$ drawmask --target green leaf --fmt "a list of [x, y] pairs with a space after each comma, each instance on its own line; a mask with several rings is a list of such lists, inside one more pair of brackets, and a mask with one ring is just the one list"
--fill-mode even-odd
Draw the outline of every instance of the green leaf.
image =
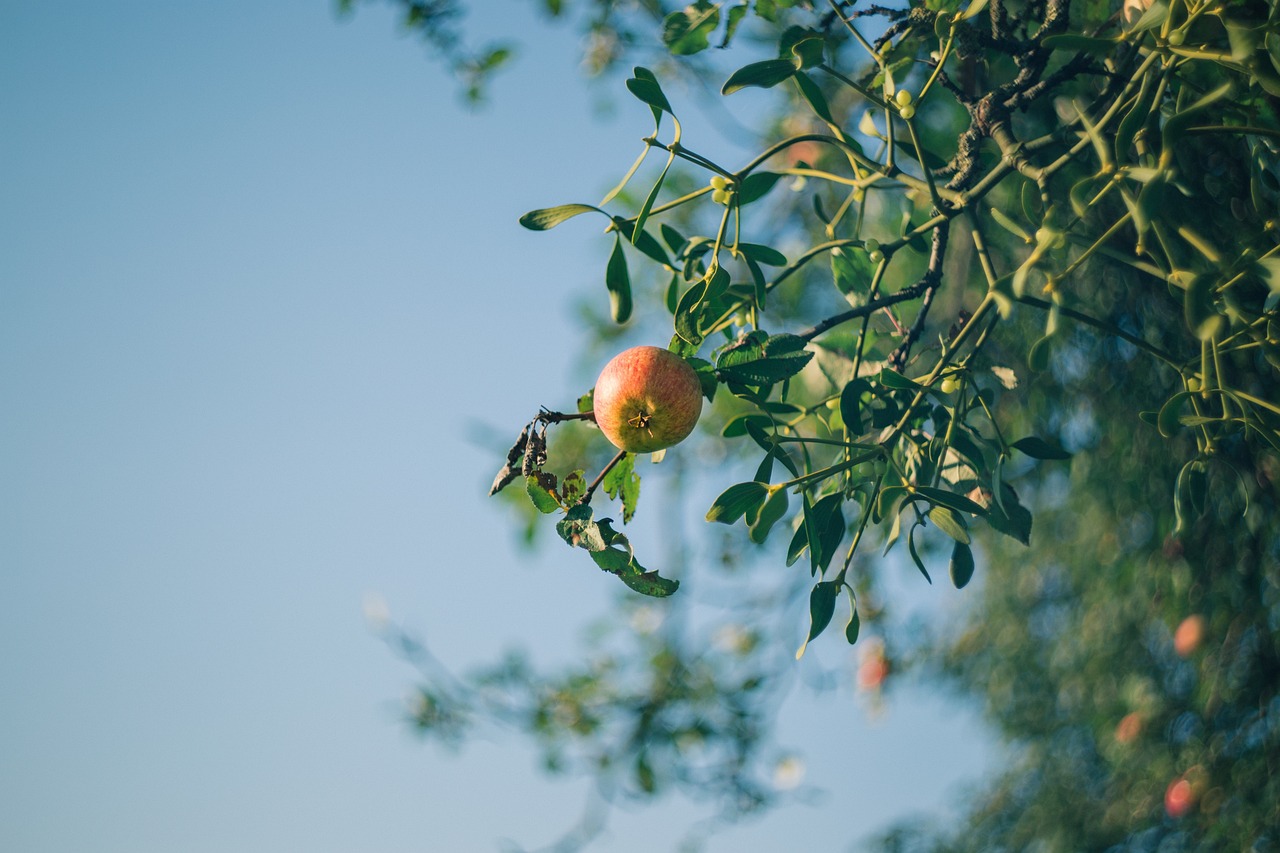
[[536, 471], [526, 477], [526, 493], [537, 510], [545, 514], [553, 513], [561, 507], [560, 500], [555, 496], [556, 478], [552, 474]]
[[621, 498], [623, 509], [623, 523], [629, 523], [635, 514], [640, 488], [640, 478], [634, 469], [635, 454], [628, 453], [607, 473], [601, 484], [610, 498], [617, 499]]
[[580, 204], [567, 204], [554, 207], [531, 211], [521, 216], [519, 221], [522, 226], [530, 230], [540, 231], [548, 230], [565, 221], [581, 214], [594, 211], [604, 214], [603, 210], [590, 205]]
[[839, 585], [832, 581], [824, 581], [815, 585], [811, 592], [810, 601], [810, 628], [807, 638], [795, 655], [798, 660], [803, 656], [809, 642], [821, 634], [829, 624], [834, 613], [835, 603], [839, 593]]
[[973, 575], [975, 567], [974, 560], [970, 546], [965, 543], [958, 541], [954, 543], [949, 564], [949, 572], [952, 582], [957, 589], [963, 589], [969, 582]]
[[610, 298], [611, 311], [614, 322], [624, 324], [632, 314], [632, 294], [627, 264], [620, 237], [615, 239], [615, 243], [607, 265], [605, 279]]
[[728, 10], [726, 21], [726, 30], [722, 41], [719, 47], [723, 49], [729, 46], [743, 18], [749, 10], [749, 3], [744, 1]]
[[1003, 534], [1015, 539], [1025, 545], [1029, 545], [1032, 526], [1032, 514], [1018, 502], [1016, 494], [1010, 486], [1001, 482], [999, 485], [1001, 498], [988, 509], [987, 521], [991, 527]]
[[1172, 396], [1162, 407], [1156, 421], [1157, 428], [1163, 437], [1170, 438], [1181, 428], [1180, 415], [1182, 407], [1192, 396], [1191, 392], [1183, 391]]
[[715, 376], [714, 369], [711, 363], [703, 359], [686, 355], [685, 358], [694, 369], [699, 381], [702, 394], [708, 402], [712, 402], [719, 383]]
[[670, 13], [663, 21], [662, 39], [664, 44], [673, 55], [690, 55], [709, 48], [709, 37], [719, 23], [720, 5], [701, 0], [682, 11]]
[[928, 515], [937, 527], [958, 543], [968, 544], [971, 540], [962, 516], [943, 506], [934, 506]]
[[815, 575], [824, 572], [834, 556], [845, 533], [845, 522], [841, 506], [844, 497], [838, 492], [824, 497], [811, 507], [806, 507], [805, 523], [808, 528], [807, 536], [810, 543], [811, 573]]
[[762, 544], [766, 539], [771, 529], [786, 513], [789, 502], [787, 490], [781, 487], [773, 492], [760, 509], [757, 519], [749, 527], [749, 539], [756, 544]]
[[656, 238], [646, 230], [635, 231], [635, 222], [619, 216], [612, 218], [614, 225], [627, 241], [636, 247], [639, 251], [666, 267], [672, 267], [672, 263], [666, 252]]
[[910, 379], [888, 368], [884, 368], [876, 377], [876, 381], [881, 385], [889, 389], [917, 391], [921, 390], [922, 386]]
[[851, 645], [856, 644], [860, 629], [860, 620], [853, 591], [848, 585], [844, 585], [844, 589], [848, 598], [850, 609], [850, 617], [845, 628], [845, 635], [847, 642]]
[[583, 469], [578, 469], [565, 476], [561, 484], [561, 498], [564, 505], [569, 506], [576, 504], [586, 493], [586, 483]]
[[908, 551], [915, 565], [929, 583], [932, 584], [931, 578], [915, 547], [914, 538], [915, 531], [920, 525], [918, 522], [913, 525], [908, 534]]
[[931, 487], [919, 486], [914, 488], [914, 496], [923, 498], [934, 504], [946, 507], [959, 512], [985, 516], [987, 512], [985, 508], [966, 497], [946, 490]]
[[749, 259], [768, 266], [781, 267], [787, 265], [787, 258], [780, 252], [770, 246], [748, 243], [739, 243], [736, 248]]
[[750, 481], [731, 486], [718, 496], [706, 514], [706, 521], [732, 524], [750, 510], [760, 505], [769, 496], [769, 485], [755, 481]]
[[817, 67], [823, 63], [825, 58], [825, 41], [820, 34], [815, 33], [797, 41], [790, 46], [790, 52], [794, 58], [794, 64], [801, 70]]
[[599, 527], [592, 519], [593, 511], [589, 505], [577, 504], [569, 509], [564, 519], [558, 522], [556, 526], [557, 533], [569, 544], [574, 547], [581, 547], [589, 551], [600, 551], [607, 547]]
[[722, 86], [721, 93], [726, 96], [748, 87], [770, 88], [796, 75], [798, 69], [792, 61], [784, 59], [772, 59], [752, 63], [733, 72]]
[[741, 181], [738, 188], [737, 200], [740, 207], [751, 203], [767, 194], [782, 176], [780, 173], [764, 171], [760, 172], [753, 172]]
[[646, 198], [635, 220], [633, 238], [633, 242], [637, 235], [645, 233], [644, 226], [655, 203], [658, 195], [675, 158], [675, 152], [671, 151], [665, 165]]
[[818, 117], [829, 123], [835, 123], [828, 102], [819, 86], [807, 75], [798, 71], [793, 77], [802, 95]]
[[1072, 455], [1058, 444], [1036, 436], [1029, 436], [1013, 442], [1011, 446], [1034, 458], [1044, 460], [1063, 460], [1070, 459]]
[[1198, 274], [1193, 277], [1184, 295], [1184, 315], [1188, 327], [1200, 340], [1211, 340], [1219, 331], [1225, 322], [1225, 318], [1217, 312], [1213, 303], [1215, 284], [1215, 278], [1207, 274]]
[[857, 436], [864, 432], [861, 409], [861, 394], [870, 391], [870, 383], [865, 379], [859, 378], [850, 381], [844, 387], [841, 392], [839, 405], [842, 418], [849, 436]]

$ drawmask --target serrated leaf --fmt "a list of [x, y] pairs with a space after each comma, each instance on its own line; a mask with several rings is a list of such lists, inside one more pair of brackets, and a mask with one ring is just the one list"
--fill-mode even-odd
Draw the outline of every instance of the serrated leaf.
[[520, 217], [519, 222], [524, 228], [537, 231], [548, 230], [569, 219], [587, 212], [596, 212], [607, 215], [604, 211], [591, 205], [579, 204], [568, 204], [531, 211]]
[[601, 484], [610, 498], [621, 499], [623, 510], [623, 523], [629, 523], [635, 514], [640, 488], [640, 478], [634, 469], [635, 455], [628, 453], [607, 473]]
[[540, 471], [536, 471], [526, 477], [526, 493], [537, 510], [545, 514], [553, 513], [561, 507], [560, 501], [554, 493], [557, 486], [555, 475]]
[[556, 526], [557, 533], [569, 544], [574, 547], [581, 547], [589, 551], [600, 551], [607, 547], [599, 527], [592, 519], [593, 511], [589, 505], [577, 504], [569, 509], [565, 517]]
[[706, 521], [732, 524], [753, 508], [759, 506], [769, 495], [769, 485], [755, 481], [750, 481], [731, 486], [718, 496], [706, 514]]

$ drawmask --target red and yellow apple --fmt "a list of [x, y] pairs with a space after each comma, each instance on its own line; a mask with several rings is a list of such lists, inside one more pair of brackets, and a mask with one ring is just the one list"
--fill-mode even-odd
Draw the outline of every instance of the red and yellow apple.
[[679, 443], [691, 433], [701, 413], [702, 391], [698, 375], [685, 359], [663, 348], [651, 346], [637, 346], [620, 353], [605, 365], [596, 383], [593, 406], [596, 423], [612, 444], [622, 450], [637, 453], [655, 452]]

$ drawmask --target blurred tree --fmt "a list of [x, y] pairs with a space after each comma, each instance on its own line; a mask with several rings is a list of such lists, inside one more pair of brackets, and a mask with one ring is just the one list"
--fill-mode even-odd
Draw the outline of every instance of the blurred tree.
[[[671, 483], [699, 495], [709, 481], [720, 491], [706, 520], [746, 525], [746, 543], [713, 527], [702, 548], [672, 547], [662, 575], [646, 570], [622, 529], [594, 509], [610, 499], [626, 522], [637, 511], [641, 482], [633, 453], [611, 454], [593, 429], [589, 391], [572, 412], [539, 412], [521, 433], [494, 485], [527, 515], [559, 514], [558, 534], [632, 589], [582, 665], [545, 674], [521, 656], [458, 679], [399, 628], [387, 635], [424, 673], [414, 720], [423, 731], [458, 743], [477, 720], [498, 719], [530, 733], [549, 768], [593, 775], [603, 802], [675, 789], [713, 801], [720, 820], [779, 803], [787, 788], [770, 723], [793, 680], [794, 614], [808, 599], [809, 629], [797, 657], [843, 613], [844, 639], [866, 645], [858, 683], [879, 691], [910, 665], [985, 699], [989, 719], [1017, 747], [1016, 758], [956, 827], [901, 827], [881, 840], [887, 850], [1271, 849], [1280, 825], [1280, 532], [1275, 483], [1280, 445], [1280, 252], [1276, 212], [1280, 191], [1280, 12], [1267, 2], [1040, 0], [934, 0], [899, 8], [832, 2], [696, 3], [681, 9], [596, 1], [582, 7], [593, 33], [615, 47], [600, 69], [660, 41], [671, 56], [705, 58], [709, 48], [776, 43], [776, 49], [728, 74], [721, 91], [768, 88], [780, 95], [758, 124], [766, 145], [745, 164], [718, 164], [686, 137], [657, 72], [638, 66], [625, 84], [655, 122], [639, 160], [604, 201], [533, 210], [520, 221], [542, 231], [578, 216], [604, 216], [613, 249], [602, 278], [614, 322], [651, 340], [661, 316], [671, 348], [697, 369], [712, 409], [699, 433], [665, 463]], [[966, 624], [907, 631], [879, 590], [879, 552], [898, 548], [930, 582], [944, 560], [957, 588], [977, 578]], [[434, 43], [458, 4], [401, 4]], [[681, 576], [723, 607], [712, 617], [676, 589]], [[594, 806], [564, 847], [585, 845], [603, 818]], [[725, 487], [720, 472], [759, 459], [753, 479]], [[683, 554], [719, 551], [720, 584], [710, 560], [686, 568]], [[699, 472], [694, 453], [735, 462]]]

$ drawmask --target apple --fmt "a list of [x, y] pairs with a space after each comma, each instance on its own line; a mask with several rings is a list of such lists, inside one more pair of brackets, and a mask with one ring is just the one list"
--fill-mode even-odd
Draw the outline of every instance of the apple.
[[605, 365], [595, 385], [593, 408], [596, 422], [609, 441], [621, 450], [636, 453], [655, 452], [679, 443], [691, 433], [700, 415], [702, 403], [702, 388], [698, 375], [685, 359], [668, 350], [653, 346], [637, 346], [620, 353]]

